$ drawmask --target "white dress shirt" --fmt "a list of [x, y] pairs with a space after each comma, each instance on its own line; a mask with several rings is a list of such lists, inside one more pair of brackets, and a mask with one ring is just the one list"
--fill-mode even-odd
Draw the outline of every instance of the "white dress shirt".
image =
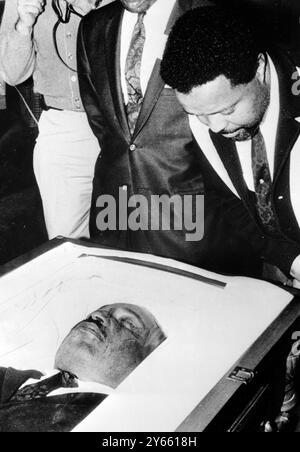
[[[108, 395], [113, 393], [114, 389], [105, 385], [93, 382], [84, 382], [80, 380], [76, 379], [76, 384], [77, 382], [78, 387], [72, 388], [60, 388], [49, 393], [47, 397], [57, 396], [62, 395], [73, 393], [94, 393]], [[21, 387], [20, 389], [32, 384], [38, 383], [51, 377], [55, 375], [60, 371], [56, 370], [51, 370], [44, 373], [44, 376], [40, 380], [32, 379], [27, 380]]]
[[[271, 73], [271, 89], [270, 104], [260, 128], [266, 144], [266, 148], [270, 171], [273, 180], [274, 171], [275, 153], [277, 129], [278, 125], [280, 109], [279, 88], [279, 82], [277, 73], [273, 62], [269, 56], [270, 71]], [[252, 169], [251, 146], [251, 140], [243, 142], [237, 142], [236, 145], [243, 172], [243, 176], [248, 188], [252, 191], [254, 191], [254, 182]]]
[[[162, 59], [168, 36], [165, 33], [168, 23], [170, 17], [177, 0], [156, 0], [156, 2], [150, 7], [145, 16], [144, 21], [146, 33], [146, 37], [141, 66], [141, 84], [143, 96], [145, 95], [150, 77], [157, 59]], [[125, 77], [125, 71], [126, 61], [130, 46], [134, 29], [138, 19], [138, 14], [125, 10], [123, 18], [121, 36], [121, 81], [125, 104], [128, 104], [128, 98], [127, 87]]]

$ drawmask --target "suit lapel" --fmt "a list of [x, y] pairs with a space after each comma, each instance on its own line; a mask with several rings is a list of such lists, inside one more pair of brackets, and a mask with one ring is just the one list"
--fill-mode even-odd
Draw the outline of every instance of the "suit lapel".
[[138, 135], [146, 123], [150, 116], [164, 88], [164, 83], [160, 75], [161, 60], [157, 59], [156, 63], [152, 72], [152, 74], [148, 84], [147, 90], [145, 94], [141, 110], [137, 122], [134, 134], [133, 139]]
[[183, 1], [178, 0], [177, 1], [175, 4], [173, 9], [166, 27], [165, 34], [168, 37], [173, 27], [181, 15], [185, 12], [186, 0], [183, 0], [185, 1], [185, 5], [183, 7], [182, 2]]
[[106, 30], [106, 62], [113, 101], [116, 114], [121, 127], [125, 135], [130, 139], [130, 135], [124, 103], [121, 81], [120, 55], [121, 51], [121, 37], [122, 21], [124, 10], [120, 4], [120, 7], [114, 15], [108, 19]]
[[[139, 117], [137, 121], [136, 127], [133, 139], [138, 135], [148, 120], [162, 92], [164, 88], [165, 84], [160, 75], [161, 60], [157, 59], [148, 84], [147, 90], [145, 94], [143, 103]], [[183, 11], [180, 0], [175, 3], [175, 4], [169, 20], [165, 31], [165, 35], [168, 36], [173, 26], [179, 17], [182, 15]]]
[[235, 143], [233, 141], [222, 136], [209, 131], [211, 138], [216, 149], [230, 178], [240, 197], [247, 205], [250, 210], [253, 210], [253, 202], [251, 202], [249, 191], [245, 182], [241, 165], [238, 155]]
[[294, 119], [292, 119], [281, 116], [278, 127], [276, 146], [275, 159], [275, 168], [274, 175], [275, 173], [274, 184], [275, 184], [280, 176], [283, 168], [300, 134], [300, 124]]
[[300, 104], [299, 95], [294, 95], [293, 86], [295, 82], [295, 74], [296, 68], [289, 58], [282, 54], [281, 53], [271, 52], [271, 58], [275, 65], [279, 80], [280, 92], [280, 116], [278, 126], [276, 144], [274, 174], [275, 174], [274, 183], [275, 184], [279, 177], [286, 161], [289, 157], [292, 150], [300, 134], [300, 124], [294, 119], [298, 116], [300, 116]]

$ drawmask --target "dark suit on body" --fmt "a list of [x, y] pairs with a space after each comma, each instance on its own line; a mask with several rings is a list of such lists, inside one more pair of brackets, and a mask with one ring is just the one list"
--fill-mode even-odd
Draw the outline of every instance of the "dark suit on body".
[[41, 372], [33, 371], [20, 371], [10, 368], [0, 368], [0, 432], [68, 432], [72, 430], [106, 398], [107, 395], [86, 393], [76, 393], [57, 396], [46, 397], [29, 401], [19, 402], [10, 401], [19, 388], [30, 378], [39, 380], [42, 376]]

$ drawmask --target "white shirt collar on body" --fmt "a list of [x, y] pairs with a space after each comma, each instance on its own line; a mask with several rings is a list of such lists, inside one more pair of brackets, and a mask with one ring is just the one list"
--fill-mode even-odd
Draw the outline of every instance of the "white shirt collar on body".
[[[106, 385], [93, 382], [84, 382], [80, 380], [76, 380], [78, 387], [74, 388], [60, 388], [50, 393], [48, 396], [49, 397], [67, 394], [72, 393], [94, 393], [108, 395], [113, 393], [114, 389]], [[59, 371], [54, 369], [45, 372], [43, 376], [40, 380], [32, 379], [27, 380], [22, 386], [22, 388], [29, 385], [48, 379], [57, 374]]]

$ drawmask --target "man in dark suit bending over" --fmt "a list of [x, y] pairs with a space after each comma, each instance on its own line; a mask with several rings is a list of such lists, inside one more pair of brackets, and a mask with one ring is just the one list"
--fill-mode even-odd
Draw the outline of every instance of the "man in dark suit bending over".
[[[207, 203], [218, 206], [221, 215], [231, 215], [231, 224], [227, 231], [227, 236], [243, 236], [251, 246], [254, 254], [258, 254], [262, 260], [280, 269], [275, 271], [276, 277], [286, 283], [288, 279], [294, 278], [296, 285], [300, 280], [300, 90], [300, 73], [291, 59], [271, 46], [248, 24], [246, 19], [232, 11], [219, 8], [200, 8], [180, 18], [171, 34], [162, 65], [162, 75], [166, 82], [176, 90], [177, 98], [189, 116], [190, 126], [201, 150], [201, 166], [205, 182]], [[240, 261], [245, 258], [240, 248]]]
[[46, 375], [36, 371], [18, 371], [11, 368], [0, 368], [0, 432], [65, 432], [70, 431], [101, 403], [148, 355], [164, 341], [166, 337], [152, 314], [144, 308], [135, 305], [125, 304], [111, 304], [103, 307], [93, 313], [85, 320], [76, 325], [62, 343], [57, 352], [55, 360], [55, 370]]

